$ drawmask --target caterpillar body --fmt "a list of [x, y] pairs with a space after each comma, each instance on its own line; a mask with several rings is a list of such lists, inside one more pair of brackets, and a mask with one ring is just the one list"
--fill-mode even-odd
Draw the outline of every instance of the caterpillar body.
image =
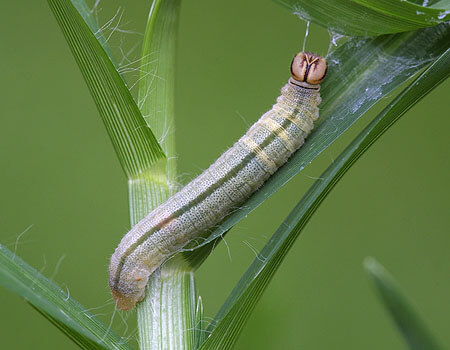
[[320, 84], [326, 75], [327, 67], [325, 59], [312, 53], [301, 52], [294, 57], [291, 64], [291, 77], [286, 85], [282, 88], [281, 93], [272, 109], [264, 114], [236, 143], [216, 160], [209, 168], [161, 205], [151, 212], [131, 229], [123, 238], [111, 258], [109, 269], [109, 284], [118, 309], [129, 310], [144, 298], [146, 286], [150, 275], [167, 259], [179, 251], [188, 243], [218, 223], [234, 208], [238, 207], [270, 177], [302, 144], [314, 126], [313, 122], [318, 118], [320, 98]]

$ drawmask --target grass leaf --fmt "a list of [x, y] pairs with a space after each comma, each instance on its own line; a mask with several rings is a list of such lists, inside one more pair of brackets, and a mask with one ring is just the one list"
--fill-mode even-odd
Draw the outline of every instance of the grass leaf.
[[[408, 110], [450, 75], [450, 49], [448, 49], [431, 66], [397, 96], [352, 142], [319, 178], [299, 202], [268, 242], [239, 281], [222, 307], [217, 314], [208, 330], [212, 333], [199, 349], [231, 349], [250, 314], [279, 266], [298, 236], [317, 208], [336, 184], [353, 164], [374, 142]], [[431, 349], [424, 346], [423, 349]]]
[[164, 159], [165, 155], [149, 127], [147, 125], [122, 78], [115, 68], [109, 57], [80, 14], [70, 0], [47, 0], [57, 20], [78, 64], [103, 120], [123, 169], [129, 178], [147, 171], [159, 160]]
[[84, 0], [71, 0], [72, 3], [92, 32], [98, 40], [107, 54], [112, 63], [118, 68], [113, 58], [111, 50], [97, 22], [94, 17], [92, 12]]
[[[357, 120], [377, 102], [382, 99], [446, 50], [450, 39], [450, 26], [443, 24], [432, 28], [428, 28], [413, 32], [381, 36], [376, 38], [360, 39], [354, 38], [336, 50], [327, 57], [329, 64], [327, 76], [321, 88], [321, 94], [323, 101], [320, 107], [320, 118], [316, 123], [316, 127], [301, 148], [253, 195], [237, 210], [229, 216], [202, 242], [182, 253], [187, 260], [196, 267], [203, 261], [205, 252], [211, 250], [209, 246], [211, 242], [225, 234], [228, 230], [245, 217], [298, 173], [341, 135]], [[196, 260], [196, 255], [202, 257]], [[206, 247], [196, 251], [199, 247]]]
[[371, 278], [376, 289], [385, 307], [388, 311], [405, 340], [411, 350], [428, 350], [441, 349], [433, 337], [426, 328], [423, 322], [414, 311], [412, 307], [407, 300], [402, 294], [392, 276], [373, 258], [366, 258], [364, 262], [365, 269]]
[[140, 67], [139, 92], [139, 107], [161, 145], [167, 157], [167, 171], [168, 181], [176, 183], [176, 166], [174, 118], [175, 62], [176, 40], [177, 35], [180, 0], [153, 0], [144, 36], [142, 55]]
[[278, 3], [288, 8], [302, 19], [316, 23], [335, 33], [352, 36], [370, 36], [396, 33], [415, 30], [425, 27], [429, 27], [450, 20], [450, 2], [446, 0], [435, 3], [431, 6], [425, 7], [420, 4], [409, 1], [401, 0], [319, 0], [312, 1], [304, 0], [274, 0]]
[[140, 75], [138, 83], [138, 96], [139, 106], [148, 125], [151, 125], [155, 136], [159, 141], [166, 158], [153, 166], [151, 170], [133, 177], [129, 180], [130, 208], [131, 225], [135, 224], [152, 210], [165, 201], [176, 190], [176, 170], [174, 101], [175, 79], [175, 63], [176, 39], [180, 4], [180, 0], [152, 0], [143, 41], [142, 57], [140, 63]]
[[83, 349], [116, 349], [127, 350], [131, 349], [123, 340], [99, 321], [79, 303], [69, 296], [67, 291], [64, 291], [5, 247], [0, 244], [0, 284], [14, 293], [24, 298], [36, 309]]
[[[147, 173], [132, 178], [129, 182], [130, 214], [132, 226], [168, 198], [176, 189], [175, 119], [174, 117], [175, 63], [176, 41], [181, 0], [152, 0], [144, 36], [138, 84], [138, 104], [145, 118], [150, 125], [166, 156], [165, 160], [160, 162]], [[178, 262], [173, 259], [150, 276], [146, 296], [137, 307], [139, 342], [142, 349], [167, 348], [193, 349], [198, 340], [198, 332], [195, 327], [196, 317], [196, 301], [197, 297], [193, 273], [180, 269]]]

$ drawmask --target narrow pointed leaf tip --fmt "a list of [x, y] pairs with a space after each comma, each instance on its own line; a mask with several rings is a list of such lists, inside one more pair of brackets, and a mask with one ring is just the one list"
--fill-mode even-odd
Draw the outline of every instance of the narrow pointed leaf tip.
[[416, 313], [406, 298], [401, 292], [397, 284], [393, 278], [385, 269], [385, 268], [372, 257], [367, 257], [364, 261], [364, 266], [372, 281], [374, 286], [380, 297], [385, 307], [399, 330], [408, 346], [412, 350], [435, 350], [442, 349], [426, 327], [424, 323]]

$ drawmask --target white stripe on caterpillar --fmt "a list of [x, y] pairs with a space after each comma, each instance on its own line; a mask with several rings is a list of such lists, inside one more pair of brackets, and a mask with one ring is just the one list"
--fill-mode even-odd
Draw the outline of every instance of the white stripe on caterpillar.
[[151, 212], [130, 230], [123, 238], [111, 258], [109, 269], [109, 284], [118, 309], [129, 310], [143, 299], [149, 276], [168, 258], [181, 250], [184, 246], [221, 221], [234, 208], [238, 206], [262, 185], [302, 144], [314, 126], [313, 122], [318, 118], [318, 106], [321, 100], [319, 92], [321, 82], [326, 75], [327, 67], [326, 60], [312, 53], [301, 53], [296, 55], [291, 64], [291, 77], [286, 85], [282, 88], [281, 93], [272, 109], [264, 114], [233, 147], [220, 156], [209, 168], [164, 203]]

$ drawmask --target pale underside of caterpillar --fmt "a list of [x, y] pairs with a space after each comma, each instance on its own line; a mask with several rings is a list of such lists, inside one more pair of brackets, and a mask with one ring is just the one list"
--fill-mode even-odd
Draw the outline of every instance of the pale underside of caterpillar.
[[119, 309], [128, 310], [144, 298], [146, 286], [150, 275], [165, 261], [183, 248], [188, 243], [216, 225], [235, 208], [241, 204], [265, 182], [302, 144], [311, 131], [319, 114], [318, 106], [321, 100], [319, 92], [321, 82], [325, 77], [327, 65], [324, 59], [314, 54], [302, 52], [296, 55], [291, 64], [291, 77], [286, 85], [282, 88], [281, 93], [272, 109], [264, 114], [235, 144], [218, 158], [209, 168], [161, 205], [152, 211], [124, 236], [111, 258], [109, 269], [109, 282], [116, 305]]

